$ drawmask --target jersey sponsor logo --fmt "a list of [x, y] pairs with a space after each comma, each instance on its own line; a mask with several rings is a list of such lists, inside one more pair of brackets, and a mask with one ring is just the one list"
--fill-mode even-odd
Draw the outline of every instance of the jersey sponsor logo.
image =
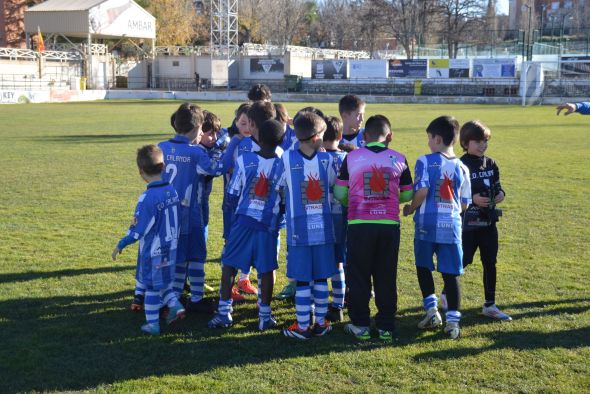
[[437, 228], [448, 229], [452, 229], [454, 225], [452, 222], [448, 222], [438, 221], [437, 224]]
[[378, 205], [370, 209], [369, 212], [370, 215], [380, 216], [385, 215], [387, 214], [387, 210], [385, 205], [381, 204]]
[[253, 186], [253, 194], [258, 198], [265, 199], [268, 197], [270, 184], [267, 175], [263, 172], [261, 171], [260, 175], [254, 183]]
[[482, 178], [489, 178], [494, 176], [494, 170], [492, 169], [493, 170], [474, 172], [471, 175], [472, 180], [473, 179]]
[[439, 201], [453, 201], [455, 197], [453, 187], [454, 184], [453, 179], [446, 174], [443, 174], [443, 179], [438, 181], [438, 189], [437, 187], [438, 193]]
[[319, 176], [308, 175], [307, 184], [305, 190], [306, 196], [308, 201], [312, 202], [322, 200], [323, 194], [323, 190], [320, 181]]
[[375, 165], [373, 165], [370, 172], [363, 172], [363, 190], [365, 199], [384, 199], [388, 198], [390, 193], [389, 186], [390, 174], [384, 172], [382, 167], [378, 167]]

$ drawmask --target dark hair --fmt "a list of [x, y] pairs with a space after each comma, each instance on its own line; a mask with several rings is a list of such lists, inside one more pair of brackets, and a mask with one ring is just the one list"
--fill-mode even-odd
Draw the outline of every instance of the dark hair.
[[385, 116], [381, 115], [374, 115], [367, 120], [365, 124], [365, 129], [364, 133], [368, 136], [369, 139], [374, 140], [387, 135], [391, 130], [391, 125], [389, 120]]
[[276, 115], [275, 119], [280, 122], [284, 124], [286, 124], [289, 120], [289, 116], [286, 107], [281, 103], [276, 103], [274, 104]]
[[339, 102], [339, 114], [348, 113], [354, 111], [358, 109], [366, 103], [356, 95], [349, 94], [342, 97]]
[[255, 101], [250, 107], [247, 114], [248, 118], [253, 121], [257, 129], [259, 130], [262, 124], [267, 120], [275, 118], [276, 112], [273, 104], [269, 102], [265, 101]]
[[489, 140], [491, 137], [491, 130], [479, 120], [475, 120], [466, 122], [460, 129], [460, 144], [464, 151], [467, 151], [468, 145], [470, 141], [476, 141]]
[[261, 126], [259, 132], [259, 139], [260, 143], [270, 147], [274, 147], [278, 146], [282, 142], [284, 134], [284, 128], [282, 124], [276, 120], [272, 119], [264, 122]]
[[240, 116], [244, 114], [248, 117], [248, 111], [252, 103], [246, 102], [241, 104], [240, 105], [237, 109], [236, 108], [234, 121], [233, 121], [231, 126], [228, 129], [228, 133], [230, 137], [232, 137], [239, 134], [239, 131], [237, 127], [236, 123]]
[[137, 150], [137, 155], [136, 160], [138, 168], [146, 174], [149, 175], [158, 175], [163, 171], [164, 167], [163, 153], [161, 149], [155, 145], [145, 145]]
[[208, 132], [212, 131], [216, 134], [221, 128], [221, 122], [219, 118], [214, 114], [213, 113], [206, 110], [203, 111], [204, 119], [202, 129], [203, 132]]
[[310, 106], [302, 108], [298, 111], [293, 119], [293, 122], [296, 122], [295, 121], [298, 117], [299, 116], [304, 113], [309, 112], [313, 113], [323, 118], [325, 118], [325, 116], [323, 112], [319, 109], [315, 107], [311, 106]]
[[263, 84], [254, 84], [250, 89], [247, 96], [249, 100], [254, 101], [271, 101], [271, 95], [272, 97], [271, 91], [267, 85]]
[[171, 116], [170, 121], [170, 123], [173, 129], [176, 131], [175, 123], [176, 113], [175, 111]]
[[427, 128], [426, 131], [433, 136], [439, 136], [442, 138], [444, 145], [448, 146], [452, 145], [455, 141], [459, 130], [459, 123], [454, 117], [450, 116], [440, 116], [432, 121]]
[[343, 124], [340, 118], [332, 116], [328, 116], [323, 118], [326, 123], [327, 127], [323, 137], [323, 141], [339, 141], [342, 139], [343, 129]]
[[175, 118], [174, 122], [176, 133], [185, 134], [190, 133], [194, 129], [202, 126], [204, 118], [203, 119], [203, 114], [199, 106], [194, 104], [188, 103], [182, 103], [178, 109], [175, 114]]
[[312, 112], [303, 112], [298, 115], [294, 122], [295, 133], [298, 140], [303, 141], [309, 140], [312, 137], [317, 134], [325, 131], [327, 127], [326, 123], [322, 117]]

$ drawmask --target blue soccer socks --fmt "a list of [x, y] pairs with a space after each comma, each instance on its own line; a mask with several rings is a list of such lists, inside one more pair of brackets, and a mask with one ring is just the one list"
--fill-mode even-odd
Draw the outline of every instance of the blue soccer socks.
[[315, 281], [313, 287], [313, 291], [315, 306], [315, 317], [316, 323], [323, 327], [325, 318], [328, 308], [329, 296], [329, 292], [328, 288], [327, 281]]
[[425, 310], [427, 311], [433, 308], [437, 308], [438, 304], [438, 300], [436, 295], [435, 294], [431, 294], [423, 299], [423, 305]]
[[300, 329], [304, 331], [308, 329], [310, 325], [311, 299], [311, 288], [309, 284], [305, 285], [300, 285], [298, 284], [296, 288], [295, 300], [296, 314], [297, 322]]
[[332, 287], [332, 305], [334, 308], [341, 309], [344, 307], [345, 285], [345, 278], [344, 269], [340, 267], [337, 272], [337, 273], [333, 275], [331, 279]]
[[204, 262], [200, 262], [190, 261], [188, 264], [188, 272], [191, 294], [190, 302], [196, 303], [200, 301], [203, 297], [205, 277]]

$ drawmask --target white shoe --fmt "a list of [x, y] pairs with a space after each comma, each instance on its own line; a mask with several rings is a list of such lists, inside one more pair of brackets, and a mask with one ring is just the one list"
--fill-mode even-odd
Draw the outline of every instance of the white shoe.
[[482, 313], [483, 315], [497, 320], [506, 321], [512, 321], [512, 318], [508, 315], [500, 310], [499, 309], [495, 304], [492, 305], [488, 307], [484, 305], [482, 309]]
[[447, 322], [445, 326], [444, 331], [450, 338], [451, 339], [456, 339], [458, 338], [460, 334], [460, 330], [459, 323], [457, 322]]
[[441, 293], [440, 298], [440, 306], [442, 311], [445, 312], [448, 310], [448, 305], [446, 295], [445, 293]]
[[418, 327], [422, 329], [426, 329], [435, 328], [442, 324], [442, 319], [438, 309], [433, 307], [429, 309], [426, 313], [425, 317], [418, 323]]

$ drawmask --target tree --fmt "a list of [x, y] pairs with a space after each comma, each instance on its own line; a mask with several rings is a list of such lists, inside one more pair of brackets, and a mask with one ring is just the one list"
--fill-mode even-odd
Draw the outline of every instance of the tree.
[[475, 36], [482, 26], [485, 26], [485, 14], [487, 3], [483, 0], [438, 0], [440, 11], [440, 16], [442, 20], [441, 33], [442, 37], [446, 40], [448, 48], [449, 58], [456, 58], [460, 42], [468, 41]]
[[185, 45], [192, 42], [196, 34], [195, 28], [198, 22], [196, 12], [192, 0], [150, 0], [143, 2], [148, 4], [147, 9], [156, 19], [156, 33], [158, 45]]

